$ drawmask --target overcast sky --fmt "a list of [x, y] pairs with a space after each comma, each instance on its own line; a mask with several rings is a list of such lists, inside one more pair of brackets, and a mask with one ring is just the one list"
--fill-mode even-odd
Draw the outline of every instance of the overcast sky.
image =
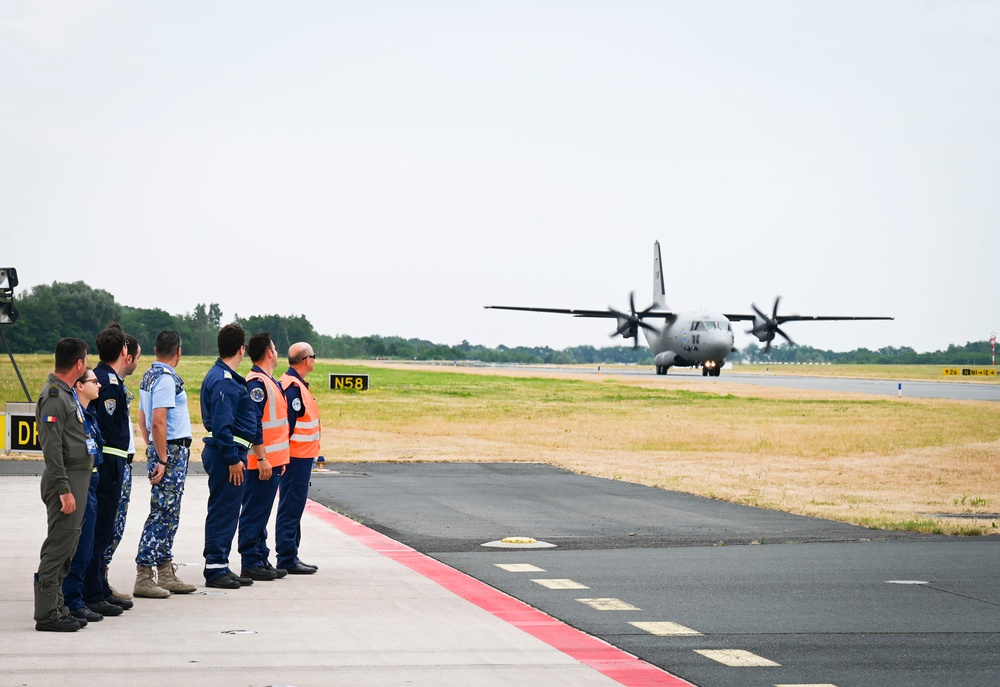
[[412, 336], [447, 344], [609, 346], [610, 321], [484, 310], [488, 304], [625, 309], [633, 289], [640, 309], [651, 303], [653, 242], [663, 246], [668, 303], [675, 308], [749, 312], [751, 301], [767, 310], [778, 294], [785, 314], [895, 316], [894, 323], [794, 323], [785, 328], [798, 343], [837, 350], [905, 345], [924, 351], [986, 338], [1000, 326], [1000, 106], [1000, 4], [994, 1], [718, 2], [457, 1], [335, 2], [0, 0], [0, 264], [18, 269], [21, 293], [34, 285], [79, 280], [110, 292], [124, 305], [185, 313], [199, 303], [219, 302], [225, 319], [256, 314], [304, 314], [321, 334]]

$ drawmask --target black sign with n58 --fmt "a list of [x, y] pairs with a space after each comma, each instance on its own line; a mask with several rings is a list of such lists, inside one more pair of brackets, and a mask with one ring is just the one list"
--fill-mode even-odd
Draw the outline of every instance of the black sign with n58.
[[330, 373], [330, 389], [335, 390], [351, 389], [359, 391], [368, 390], [369, 386], [369, 374], [338, 374]]

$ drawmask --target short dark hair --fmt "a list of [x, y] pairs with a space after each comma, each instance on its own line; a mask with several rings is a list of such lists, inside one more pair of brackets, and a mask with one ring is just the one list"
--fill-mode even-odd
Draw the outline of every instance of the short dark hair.
[[127, 355], [131, 355], [134, 360], [136, 358], [139, 351], [139, 343], [137, 338], [130, 334], [125, 334], [125, 344], [127, 347]]
[[240, 348], [245, 345], [246, 336], [244, 328], [238, 324], [233, 323], [226, 325], [220, 329], [218, 336], [218, 348], [220, 358], [229, 358], [234, 356], [238, 353]]
[[78, 360], [85, 360], [88, 352], [88, 345], [84, 340], [73, 337], [66, 337], [58, 341], [55, 350], [55, 368], [56, 372], [68, 372], [75, 366]]
[[267, 353], [271, 348], [272, 342], [269, 332], [264, 331], [253, 335], [249, 340], [247, 348], [247, 352], [252, 362], [256, 363], [261, 361], [266, 357]]
[[99, 356], [101, 361], [109, 364], [118, 360], [126, 343], [126, 336], [124, 331], [120, 324], [116, 322], [111, 322], [102, 330], [98, 334], [96, 338], [96, 343]]
[[170, 357], [174, 355], [181, 347], [181, 337], [176, 331], [170, 330], [163, 330], [157, 334], [154, 349], [155, 354], [159, 356]]

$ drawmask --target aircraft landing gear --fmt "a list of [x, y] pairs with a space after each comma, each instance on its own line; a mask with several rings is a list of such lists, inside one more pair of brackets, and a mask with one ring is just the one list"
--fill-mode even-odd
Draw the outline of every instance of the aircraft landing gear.
[[669, 367], [667, 366], [656, 366], [656, 374], [659, 375], [666, 375], [668, 371]]
[[721, 366], [712, 367], [704, 366], [702, 370], [703, 376], [708, 376], [719, 377], [721, 373]]

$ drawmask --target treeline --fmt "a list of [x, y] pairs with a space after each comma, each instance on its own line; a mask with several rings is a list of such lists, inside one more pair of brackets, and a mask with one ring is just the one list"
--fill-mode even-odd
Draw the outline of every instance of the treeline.
[[765, 353], [763, 347], [751, 343], [741, 351], [742, 358], [747, 362], [859, 364], [898, 364], [959, 365], [981, 366], [990, 365], [992, 356], [990, 342], [984, 340], [959, 346], [952, 344], [947, 349], [931, 352], [919, 353], [910, 347], [884, 347], [874, 351], [866, 348], [862, 348], [847, 352], [838, 352], [813, 348], [806, 346], [791, 346], [784, 344], [772, 347], [769, 353]]
[[[83, 282], [56, 283], [40, 285], [17, 297], [19, 320], [3, 329], [14, 353], [51, 353], [60, 337], [74, 336], [93, 344], [96, 333], [111, 321], [119, 321], [126, 331], [136, 336], [147, 355], [151, 355], [157, 332], [167, 329], [179, 331], [186, 355], [216, 356], [218, 329], [224, 324], [218, 303], [198, 304], [190, 313], [172, 314], [160, 309], [135, 308], [119, 304], [109, 292], [92, 288]], [[281, 353], [291, 344], [300, 340], [311, 343], [319, 357], [347, 359], [383, 358], [438, 361], [479, 361], [490, 363], [555, 364], [629, 364], [652, 365], [652, 354], [646, 346], [572, 347], [557, 351], [548, 347], [486, 347], [465, 341], [453, 347], [419, 339], [393, 336], [332, 336], [317, 333], [306, 316], [260, 315], [242, 317], [237, 314], [233, 319], [250, 333], [268, 330]], [[729, 359], [736, 361], [808, 363], [990, 365], [990, 342], [982, 341], [923, 354], [908, 347], [888, 347], [872, 351], [864, 348], [848, 352], [836, 352], [801, 346], [778, 345], [765, 354], [763, 347], [751, 343]]]

